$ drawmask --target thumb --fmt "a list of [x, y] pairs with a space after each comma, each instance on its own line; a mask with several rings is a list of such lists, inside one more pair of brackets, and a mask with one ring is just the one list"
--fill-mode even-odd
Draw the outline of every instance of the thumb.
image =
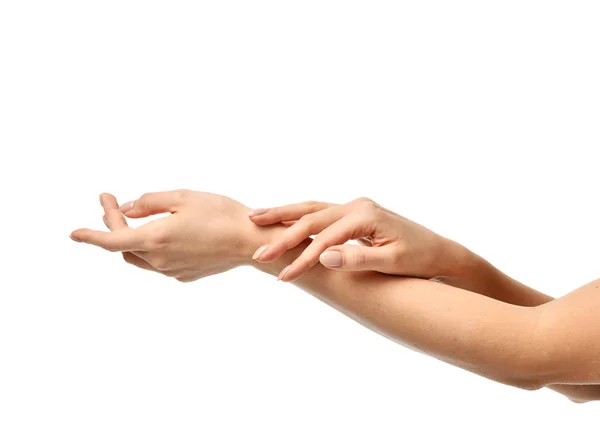
[[321, 254], [319, 260], [321, 264], [328, 268], [336, 270], [354, 271], [371, 270], [383, 272], [390, 269], [391, 257], [388, 248], [382, 247], [371, 247], [347, 244], [331, 247]]
[[171, 191], [148, 193], [143, 194], [139, 199], [125, 203], [118, 208], [124, 215], [131, 218], [141, 218], [162, 213], [173, 213], [182, 205], [187, 194], [187, 190]]

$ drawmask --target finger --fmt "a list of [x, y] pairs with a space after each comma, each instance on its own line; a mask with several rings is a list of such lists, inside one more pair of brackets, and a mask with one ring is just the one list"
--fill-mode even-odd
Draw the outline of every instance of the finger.
[[128, 225], [125, 218], [119, 210], [119, 206], [116, 199], [112, 194], [106, 193], [102, 193], [100, 196], [100, 202], [104, 210], [104, 217], [103, 217], [105, 224], [110, 230], [115, 231], [124, 228], [128, 227]]
[[[107, 228], [112, 231], [115, 231], [129, 227], [125, 218], [119, 209], [119, 207], [116, 197], [109, 193], [102, 193], [100, 196], [100, 202], [104, 209], [103, 221]], [[146, 253], [141, 251], [133, 251], [132, 254], [143, 260]]]
[[319, 256], [327, 249], [332, 246], [343, 244], [349, 240], [368, 236], [372, 234], [374, 225], [364, 220], [363, 217], [357, 214], [351, 214], [344, 217], [327, 228], [317, 235], [310, 244], [295, 261], [283, 270], [279, 276], [279, 280], [286, 281], [292, 281], [298, 278], [319, 261]]
[[112, 232], [106, 232], [93, 230], [84, 228], [76, 230], [71, 233], [71, 238], [76, 241], [91, 244], [114, 252], [119, 251], [121, 252], [126, 251], [145, 250], [145, 235], [138, 229], [126, 228]]
[[252, 258], [259, 262], [271, 262], [279, 257], [288, 250], [295, 247], [312, 235], [319, 233], [341, 218], [344, 214], [343, 210], [339, 208], [332, 208], [304, 216], [294, 224], [286, 229], [275, 241], [258, 249]]
[[181, 207], [191, 192], [188, 190], [177, 190], [173, 191], [146, 193], [136, 200], [125, 203], [120, 207], [120, 212], [126, 216], [132, 218], [140, 218], [162, 213], [174, 213]]
[[324, 202], [309, 201], [301, 203], [288, 205], [266, 209], [255, 209], [249, 212], [250, 219], [257, 225], [268, 225], [286, 221], [298, 220], [305, 215], [318, 212], [338, 205]]
[[319, 260], [322, 265], [330, 269], [346, 271], [361, 271], [368, 270], [386, 272], [390, 270], [390, 266], [393, 262], [393, 254], [390, 247], [370, 247], [346, 244], [330, 247], [319, 256]]

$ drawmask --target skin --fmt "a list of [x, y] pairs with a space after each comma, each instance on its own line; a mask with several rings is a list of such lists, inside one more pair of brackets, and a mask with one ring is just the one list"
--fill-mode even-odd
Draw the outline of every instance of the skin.
[[[273, 219], [271, 224], [249, 219], [249, 208], [233, 200], [216, 194], [178, 190], [173, 192], [149, 193], [119, 208], [114, 197], [107, 194], [101, 196], [108, 232], [80, 229], [70, 234], [73, 239], [123, 254], [124, 260], [136, 266], [187, 282], [242, 266], [250, 266], [289, 281], [369, 328], [403, 345], [501, 383], [529, 390], [547, 386], [578, 402], [598, 400], [600, 377], [600, 281], [595, 281], [555, 300], [507, 277], [481, 258], [459, 245], [388, 211], [377, 217], [365, 215], [362, 221], [378, 223], [374, 229], [358, 220], [356, 214], [329, 233], [319, 242], [319, 233], [353, 213], [351, 209], [335, 212], [341, 217], [318, 231], [315, 240], [294, 235], [296, 245], [286, 244], [283, 252], [276, 244], [287, 240], [303, 216], [284, 219], [287, 226]], [[360, 262], [332, 268], [314, 262], [327, 249], [337, 245], [344, 236], [361, 239], [374, 257], [355, 258]], [[135, 229], [129, 228], [122, 215], [139, 218], [166, 212], [173, 214]], [[365, 207], [370, 201], [361, 198], [359, 211], [378, 215], [378, 206]], [[276, 249], [264, 258], [256, 255], [257, 249], [266, 244], [275, 245]], [[300, 258], [299, 270], [284, 269]], [[386, 273], [367, 269], [371, 261]], [[387, 258], [374, 253], [376, 249], [386, 250]], [[395, 276], [409, 273], [418, 277]]]
[[[271, 262], [312, 235], [316, 235], [311, 244], [292, 262], [287, 270], [280, 273], [279, 280], [294, 281], [318, 262], [327, 267], [340, 271], [377, 271], [388, 274], [433, 279], [479, 293], [504, 302], [524, 306], [536, 306], [552, 300], [552, 298], [509, 278], [484, 260], [454, 241], [445, 238], [424, 227], [381, 206], [367, 198], [360, 198], [343, 205], [313, 201], [267, 209], [256, 209], [249, 212], [250, 219], [257, 225], [270, 225], [282, 222], [291, 225], [278, 238], [257, 250], [252, 258], [259, 262]], [[343, 244], [352, 239], [359, 241], [361, 246]]]

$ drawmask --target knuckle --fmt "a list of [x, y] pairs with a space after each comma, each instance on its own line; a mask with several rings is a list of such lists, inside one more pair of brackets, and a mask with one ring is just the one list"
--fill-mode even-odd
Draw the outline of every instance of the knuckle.
[[360, 197], [354, 200], [354, 203], [364, 206], [369, 206], [376, 205], [376, 203], [371, 199], [367, 197]]
[[379, 206], [374, 202], [361, 203], [359, 212], [367, 218], [374, 219], [380, 212]]
[[313, 212], [319, 210], [322, 204], [323, 203], [318, 201], [312, 200], [305, 202], [306, 207], [308, 211]]
[[152, 196], [152, 193], [143, 193], [138, 199], [135, 203], [138, 207], [147, 207], [149, 202], [149, 200]]
[[359, 250], [352, 251], [351, 259], [350, 261], [352, 265], [357, 266], [363, 266], [367, 264], [367, 257], [365, 251], [361, 248], [359, 248]]
[[298, 222], [302, 228], [302, 229], [311, 230], [315, 225], [315, 218], [314, 214], [308, 214], [303, 216], [302, 216]]
[[186, 201], [190, 196], [192, 192], [191, 190], [185, 189], [179, 189], [174, 192], [174, 196], [176, 201], [176, 203], [180, 204]]

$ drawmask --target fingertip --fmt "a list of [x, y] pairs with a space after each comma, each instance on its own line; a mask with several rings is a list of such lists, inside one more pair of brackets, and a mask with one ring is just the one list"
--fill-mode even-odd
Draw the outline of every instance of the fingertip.
[[281, 247], [279, 242], [269, 244], [265, 246], [268, 246], [262, 250], [258, 255], [259, 257], [258, 261], [262, 263], [268, 263], [274, 261], [279, 258], [285, 253], [285, 249]]
[[343, 255], [340, 250], [336, 250], [328, 249], [320, 255], [319, 260], [322, 265], [328, 268], [338, 268], [342, 266], [343, 262]]
[[285, 282], [292, 282], [297, 280], [306, 272], [293, 264], [291, 265], [285, 268], [280, 274], [278, 280]]
[[261, 255], [267, 250], [269, 246], [270, 245], [266, 244], [258, 248], [252, 256], [252, 259], [258, 262], [262, 262]]
[[266, 254], [266, 255], [264, 253], [259, 255], [259, 256], [260, 257], [254, 258], [253, 257], [254, 261], [265, 264], [268, 263], [272, 262], [278, 258], [280, 256], [270, 254]]
[[75, 241], [78, 242], [83, 242], [84, 240], [85, 234], [88, 229], [82, 228], [83, 229], [78, 229], [73, 231], [70, 235], [70, 238]]
[[288, 265], [281, 271], [277, 278], [278, 281], [281, 281], [286, 282], [290, 280], [289, 276], [289, 272], [292, 267], [292, 265]]
[[260, 221], [258, 217], [249, 215], [249, 219], [254, 223], [258, 225], [260, 225]]
[[268, 215], [267, 215], [261, 214], [263, 215], [249, 216], [250, 220], [257, 225], [261, 226], [270, 225], [271, 225], [275, 222], [271, 219], [270, 219]]
[[254, 217], [262, 215], [268, 212], [268, 209], [262, 208], [257, 208], [259, 209], [254, 209], [248, 212], [249, 217]]
[[120, 206], [119, 209], [122, 212], [120, 213], [126, 214], [133, 209], [135, 202], [136, 201], [128, 201]]

